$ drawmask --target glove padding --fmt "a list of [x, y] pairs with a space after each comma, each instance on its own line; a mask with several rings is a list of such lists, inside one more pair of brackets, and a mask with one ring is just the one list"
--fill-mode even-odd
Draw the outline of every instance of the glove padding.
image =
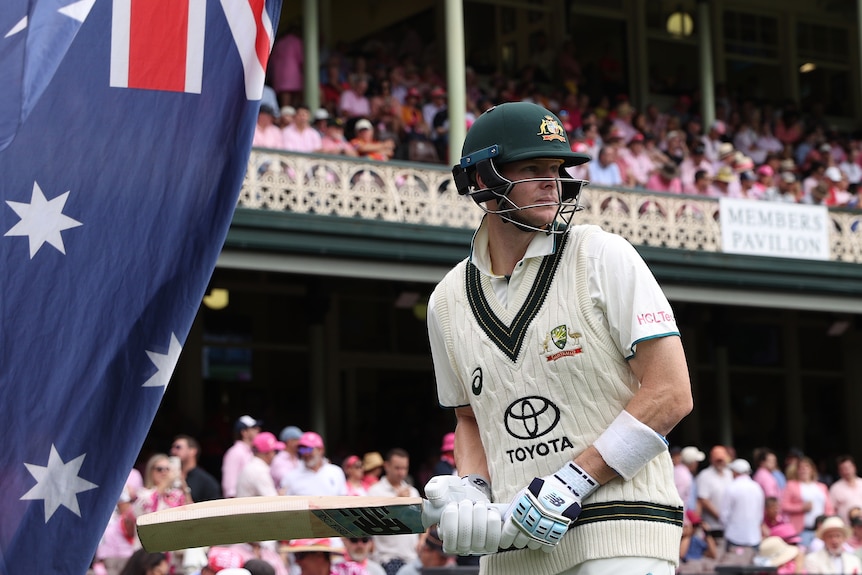
[[432, 478], [425, 487], [427, 502], [423, 509], [423, 523], [427, 527], [434, 523], [438, 523], [438, 533], [443, 543], [443, 549], [446, 554], [467, 555], [478, 555], [498, 552], [502, 526], [502, 519], [499, 507], [490, 503], [490, 487], [486, 480], [478, 476], [469, 476], [462, 478], [454, 476], [437, 476]]
[[546, 552], [551, 552], [562, 538], [571, 524], [581, 513], [581, 500], [568, 487], [553, 476], [547, 476], [540, 478], [534, 478], [530, 485], [517, 495], [504, 515], [504, 521], [499, 546], [504, 549], [512, 547], [519, 548], [541, 549]]

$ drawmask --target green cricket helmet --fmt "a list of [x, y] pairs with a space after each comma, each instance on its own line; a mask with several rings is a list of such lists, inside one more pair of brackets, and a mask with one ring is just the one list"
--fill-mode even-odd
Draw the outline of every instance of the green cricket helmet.
[[[508, 193], [514, 183], [502, 176], [498, 169], [499, 165], [516, 161], [540, 158], [554, 158], [563, 160], [559, 176], [562, 203], [576, 200], [585, 182], [571, 177], [565, 169], [585, 163], [591, 159], [589, 155], [572, 151], [565, 129], [557, 116], [543, 107], [529, 102], [511, 102], [492, 107], [477, 118], [467, 133], [463, 147], [461, 162], [453, 167], [453, 175], [459, 195], [470, 195], [479, 205], [491, 199], [500, 199]], [[486, 187], [480, 188], [477, 179], [477, 174]]]

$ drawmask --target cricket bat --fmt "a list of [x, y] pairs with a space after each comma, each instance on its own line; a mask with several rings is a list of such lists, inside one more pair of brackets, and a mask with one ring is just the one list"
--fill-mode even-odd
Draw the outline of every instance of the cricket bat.
[[159, 552], [198, 547], [260, 541], [331, 537], [355, 537], [420, 533], [438, 521], [443, 508], [419, 497], [297, 496], [273, 496], [224, 499], [191, 504], [146, 514], [137, 518], [137, 531], [142, 544], [148, 552]]

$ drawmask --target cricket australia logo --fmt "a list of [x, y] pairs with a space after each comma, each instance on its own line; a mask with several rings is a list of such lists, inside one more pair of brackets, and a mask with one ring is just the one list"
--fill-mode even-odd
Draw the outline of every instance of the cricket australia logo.
[[[574, 356], [583, 353], [583, 347], [580, 342], [584, 335], [579, 332], [571, 330], [564, 324], [556, 327], [546, 334], [540, 348], [540, 353], [545, 356], [547, 361], [554, 361], [563, 357]], [[556, 352], [552, 352], [551, 343], [560, 351]]]
[[544, 141], [557, 141], [566, 142], [565, 130], [553, 116], [545, 114], [540, 125], [538, 135], [540, 135]]

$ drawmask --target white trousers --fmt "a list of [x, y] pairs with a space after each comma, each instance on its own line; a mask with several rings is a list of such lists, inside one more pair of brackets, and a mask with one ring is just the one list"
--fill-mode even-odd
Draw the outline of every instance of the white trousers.
[[586, 561], [564, 572], [559, 575], [674, 575], [676, 570], [673, 563], [655, 558], [631, 557], [600, 559]]

